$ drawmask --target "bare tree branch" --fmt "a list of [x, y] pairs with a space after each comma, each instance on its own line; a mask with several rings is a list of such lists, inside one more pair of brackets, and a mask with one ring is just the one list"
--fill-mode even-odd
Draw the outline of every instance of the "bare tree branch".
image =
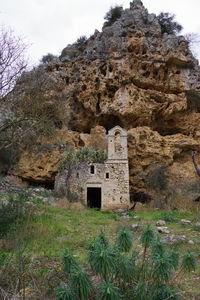
[[22, 73], [26, 69], [27, 63], [27, 59], [25, 58], [25, 54], [27, 47], [23, 42], [21, 38], [14, 35], [13, 31], [2, 26], [0, 29], [0, 99], [2, 99], [13, 87], [16, 81]]

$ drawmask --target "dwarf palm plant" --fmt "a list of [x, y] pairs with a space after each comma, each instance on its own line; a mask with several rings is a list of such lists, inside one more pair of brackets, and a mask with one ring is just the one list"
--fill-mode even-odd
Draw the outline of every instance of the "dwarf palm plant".
[[184, 270], [185, 268], [185, 271], [189, 271], [189, 272], [193, 270], [195, 270], [196, 266], [196, 262], [195, 258], [194, 253], [188, 251], [184, 256], [182, 262], [182, 266]]
[[58, 300], [78, 300], [78, 298], [74, 292], [72, 288], [66, 285], [67, 286], [62, 287], [58, 287], [56, 290], [56, 295]]
[[80, 266], [72, 254], [67, 250], [63, 253], [62, 260], [63, 270], [67, 277], [66, 284], [57, 289], [57, 300], [86, 300], [90, 299], [103, 300], [117, 300], [121, 299], [128, 300], [176, 300], [180, 299], [179, 292], [175, 286], [175, 283], [181, 272], [191, 271], [195, 269], [195, 259], [193, 254], [189, 252], [184, 255], [181, 260], [177, 251], [167, 249], [154, 232], [152, 228], [148, 225], [143, 232], [140, 240], [143, 247], [142, 251], [130, 251], [132, 247], [132, 235], [127, 228], [122, 228], [117, 235], [116, 245], [111, 245], [103, 232], [95, 239], [90, 243], [88, 259], [91, 269], [88, 274]]
[[153, 230], [151, 226], [149, 225], [147, 225], [143, 232], [141, 236], [141, 243], [144, 248], [143, 255], [143, 261], [145, 260], [147, 249], [148, 248], [152, 245], [155, 238], [155, 235]]
[[105, 279], [111, 274], [115, 273], [116, 263], [116, 259], [118, 255], [118, 251], [115, 247], [108, 245], [107, 246], [99, 241], [95, 241], [97, 242], [93, 245], [93, 250], [89, 252], [89, 262], [92, 270], [97, 274], [101, 276]]
[[119, 288], [115, 286], [113, 282], [107, 281], [102, 281], [102, 282], [99, 287], [99, 290], [97, 296], [97, 300], [118, 300], [122, 299]]
[[75, 291], [78, 296], [78, 299], [83, 300], [88, 300], [90, 294], [92, 290], [92, 283], [90, 278], [88, 274], [85, 272], [79, 267], [79, 268], [72, 269], [71, 276], [71, 284]]
[[62, 262], [63, 271], [69, 275], [72, 270], [73, 269], [74, 269], [78, 267], [78, 263], [76, 261], [74, 257], [69, 251], [70, 250], [65, 250], [61, 258]]
[[132, 234], [130, 230], [127, 228], [125, 227], [123, 228], [118, 232], [117, 237], [117, 245], [121, 251], [123, 251], [127, 252], [131, 249], [133, 241], [132, 243]]

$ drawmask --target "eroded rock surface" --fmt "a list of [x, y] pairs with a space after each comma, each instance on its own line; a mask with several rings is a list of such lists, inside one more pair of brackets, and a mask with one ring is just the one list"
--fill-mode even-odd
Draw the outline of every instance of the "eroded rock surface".
[[199, 195], [200, 189], [194, 188], [197, 178], [192, 164], [190, 150], [200, 150], [200, 98], [200, 71], [198, 62], [192, 55], [189, 49], [188, 43], [183, 36], [161, 34], [161, 29], [155, 14], [148, 14], [148, 12], [140, 0], [135, 0], [130, 5], [130, 9], [124, 10], [121, 17], [111, 26], [104, 26], [102, 32], [97, 31], [85, 42], [81, 45], [68, 45], [62, 52], [59, 62], [49, 64], [46, 68], [46, 72], [48, 72], [64, 83], [63, 93], [66, 100], [66, 108], [69, 113], [68, 128], [59, 129], [52, 141], [46, 142], [52, 145], [51, 150], [38, 153], [35, 151], [23, 153], [15, 173], [22, 178], [37, 181], [53, 181], [61, 157], [61, 153], [67, 144], [76, 149], [88, 146], [105, 148], [106, 142], [105, 137], [106, 131], [118, 124], [128, 130], [129, 140], [130, 185], [133, 200], [144, 202], [157, 199], [156, 205], [173, 201], [173, 197], [181, 193], [184, 199], [194, 200]]

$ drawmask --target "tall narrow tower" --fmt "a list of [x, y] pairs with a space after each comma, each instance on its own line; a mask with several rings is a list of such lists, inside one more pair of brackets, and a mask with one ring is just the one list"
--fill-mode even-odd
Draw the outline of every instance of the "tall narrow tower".
[[104, 207], [122, 208], [126, 209], [130, 206], [129, 187], [129, 169], [128, 162], [127, 139], [127, 133], [124, 129], [119, 126], [115, 126], [115, 127], [108, 131], [108, 158], [105, 164], [107, 177], [106, 178], [104, 184], [103, 197], [104, 195]]
[[121, 162], [123, 161], [128, 163], [128, 159], [127, 142], [127, 134], [126, 130], [125, 130], [119, 126], [115, 126], [115, 127], [108, 131], [108, 160], [111, 160], [115, 162]]

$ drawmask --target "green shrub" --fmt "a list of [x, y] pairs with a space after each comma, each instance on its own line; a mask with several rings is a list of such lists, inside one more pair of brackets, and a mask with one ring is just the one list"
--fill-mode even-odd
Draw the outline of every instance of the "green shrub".
[[95, 150], [94, 149], [89, 147], [86, 147], [74, 152], [71, 148], [63, 153], [63, 158], [60, 163], [59, 166], [58, 171], [59, 169], [59, 173], [63, 173], [66, 168], [68, 170], [75, 166], [78, 165], [83, 162], [90, 163], [103, 163], [107, 158], [107, 153], [106, 151], [101, 149]]
[[[9, 168], [14, 165], [19, 161], [19, 151], [18, 146], [14, 145], [16, 146], [12, 146], [5, 148], [0, 149], [0, 173], [6, 173]], [[1, 145], [1, 140], [8, 138], [5, 135], [1, 134], [0, 137], [0, 143]]]
[[13, 227], [22, 223], [25, 219], [26, 213], [26, 209], [24, 205], [24, 203], [21, 199], [13, 200], [15, 199], [10, 199], [8, 203], [2, 203], [0, 207], [0, 238], [2, 238], [6, 236]]
[[141, 242], [143, 247], [146, 248], [150, 247], [152, 244], [155, 238], [155, 234], [151, 226], [149, 225], [147, 225], [144, 230], [141, 236]]
[[96, 150], [90, 147], [86, 147], [76, 152], [76, 156], [78, 161], [80, 162], [97, 163], [102, 163], [106, 160], [107, 156], [107, 152], [101, 149]]
[[42, 56], [41, 62], [45, 64], [48, 63], [53, 62], [57, 57], [54, 55], [50, 53], [49, 53], [46, 55]]
[[186, 96], [187, 94], [187, 106], [190, 111], [200, 112], [200, 92], [195, 90], [188, 90]]
[[80, 268], [77, 268], [77, 267], [73, 269], [70, 275], [72, 287], [73, 287], [74, 291], [76, 291], [79, 300], [88, 300], [93, 287], [92, 288], [92, 283], [89, 275], [84, 271]]
[[0, 265], [3, 265], [5, 262], [9, 257], [10, 253], [2, 249], [0, 249]]
[[168, 178], [167, 171], [168, 167], [163, 165], [157, 167], [152, 171], [148, 174], [147, 179], [147, 183], [149, 186], [150, 187], [158, 192], [163, 191], [161, 190], [166, 190], [168, 185]]
[[[177, 300], [182, 298], [178, 297], [180, 293], [175, 285], [181, 272], [190, 272], [195, 269], [196, 263], [194, 256], [191, 252], [188, 252], [180, 259], [177, 251], [173, 249], [171, 252], [160, 240], [149, 225], [144, 229], [141, 238], [142, 249], [139, 254], [136, 250], [131, 253], [131, 246], [129, 243], [129, 252], [123, 240], [129, 240], [131, 237], [128, 229], [123, 228], [117, 235], [117, 244], [113, 245], [110, 244], [104, 233], [101, 232], [97, 238], [90, 242], [88, 259], [91, 270], [86, 273], [79, 265], [73, 256], [66, 250], [63, 256], [63, 269], [66, 275], [66, 284], [57, 289], [57, 299], [62, 300], [66, 299], [73, 300], [79, 299], [84, 300], [88, 299], [109, 300], [125, 299], [142, 300], [146, 299], [151, 300], [163, 300], [172, 299]], [[121, 243], [123, 247], [118, 247]]]
[[114, 273], [114, 272], [116, 265], [116, 257], [118, 253], [117, 249], [116, 248], [102, 243], [97, 240], [94, 244], [92, 248], [89, 253], [89, 259], [88, 259], [92, 270], [97, 274], [101, 276], [106, 280], [110, 274]]
[[67, 286], [67, 285], [63, 288], [57, 288], [57, 298], [61, 300], [68, 299], [74, 299], [87, 300], [92, 290], [92, 285], [91, 280], [88, 274], [81, 268], [72, 254], [67, 250], [65, 250], [62, 256], [62, 264], [63, 270], [70, 281], [70, 285]]
[[171, 212], [165, 212], [161, 215], [161, 219], [162, 219], [167, 222], [177, 222], [179, 218], [176, 216]]
[[169, 34], [175, 34], [179, 33], [182, 29], [184, 27], [178, 23], [174, 21], [175, 14], [165, 13], [161, 12], [158, 16], [158, 21], [161, 27], [161, 32], [162, 34], [166, 33]]
[[127, 252], [131, 249], [132, 245], [132, 234], [130, 230], [127, 228], [126, 227], [122, 228], [118, 233], [117, 238], [117, 244], [120, 250], [123, 251]]
[[77, 48], [79, 51], [83, 51], [85, 49], [87, 41], [87, 37], [84, 35], [82, 36], [81, 36], [76, 40], [75, 44]]
[[65, 192], [67, 198], [70, 203], [73, 203], [78, 202], [79, 198], [79, 195], [77, 193], [73, 192], [68, 188]]
[[72, 288], [68, 286], [63, 286], [65, 287], [60, 287], [56, 288], [56, 295], [58, 300], [78, 300], [78, 299]]
[[62, 256], [62, 265], [63, 271], [67, 274], [71, 272], [71, 271], [77, 267], [78, 267], [78, 265], [75, 258], [74, 257], [68, 250], [65, 250]]
[[111, 26], [116, 20], [120, 18], [123, 10], [123, 7], [121, 6], [116, 5], [115, 7], [111, 7], [109, 11], [106, 14], [104, 18], [106, 21], [104, 26]]
[[119, 292], [119, 288], [115, 286], [114, 286], [113, 282], [107, 281], [102, 281], [99, 287], [99, 290], [97, 295], [97, 299], [100, 300], [117, 300], [122, 299], [122, 298]]
[[188, 272], [195, 270], [196, 266], [196, 262], [195, 257], [193, 253], [188, 251], [184, 256], [183, 259], [182, 263], [182, 267], [183, 267], [185, 271], [190, 271]]

